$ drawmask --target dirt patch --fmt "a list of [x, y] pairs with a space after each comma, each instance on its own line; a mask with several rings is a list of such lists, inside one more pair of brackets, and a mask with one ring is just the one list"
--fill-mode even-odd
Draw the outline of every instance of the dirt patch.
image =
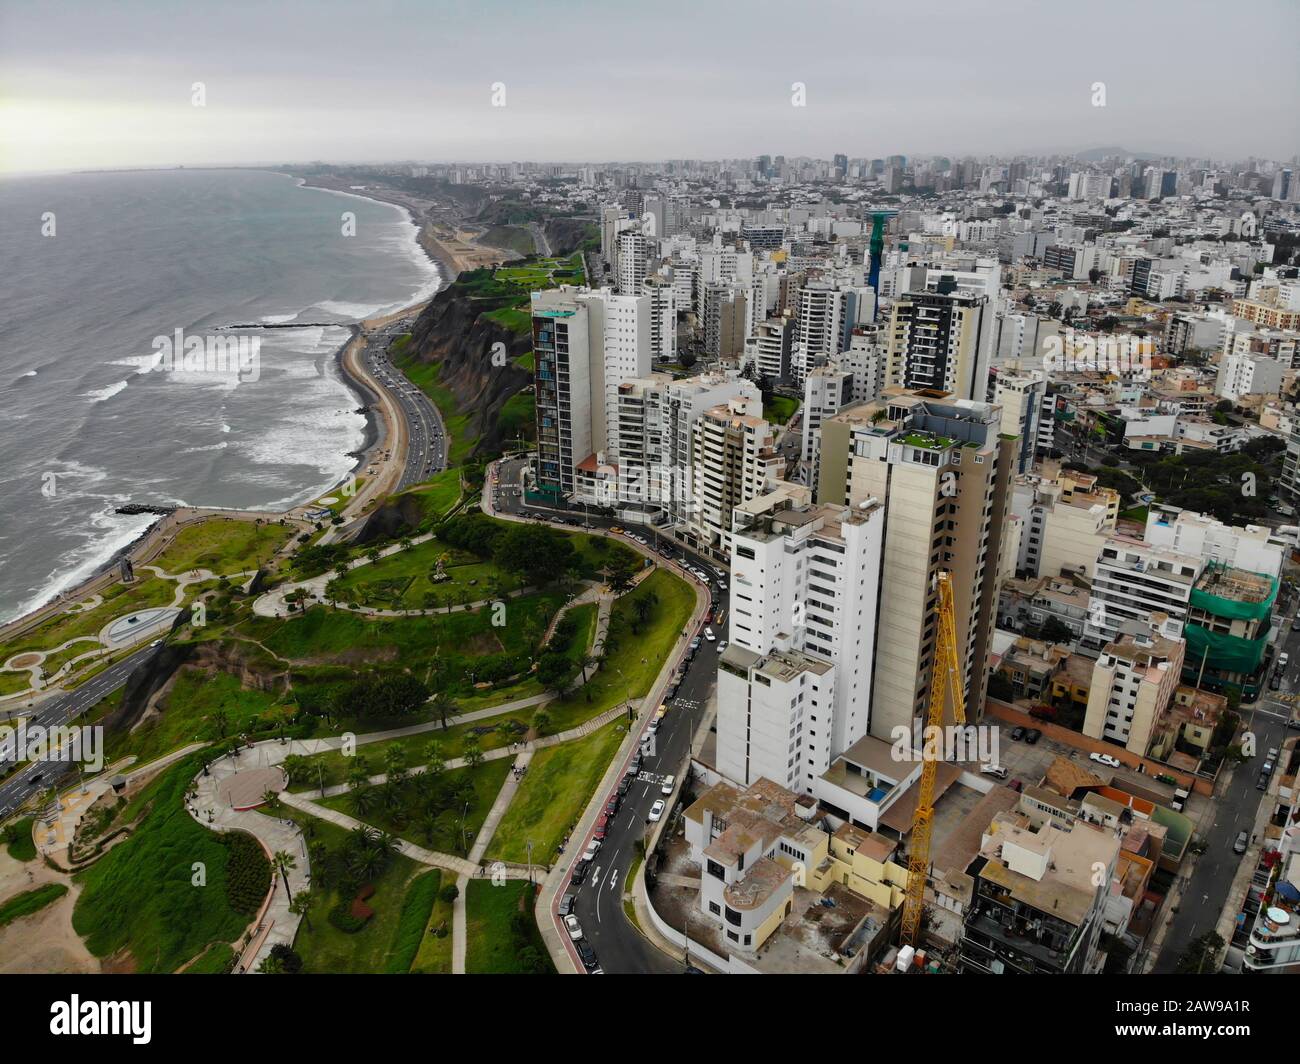
[[460, 644], [463, 649], [459, 651], [469, 656], [483, 656], [502, 652], [504, 647], [497, 636], [489, 632], [481, 632]]
[[41, 655], [32, 653], [21, 655], [13, 659], [9, 663], [9, 668], [17, 670], [29, 667], [38, 663], [41, 659]]
[[0, 850], [0, 900], [47, 883], [61, 883], [69, 887], [69, 892], [52, 904], [29, 916], [23, 917], [0, 929], [0, 974], [86, 974], [101, 972], [100, 962], [87, 949], [72, 927], [72, 913], [81, 888], [66, 875], [57, 873], [40, 862], [18, 863]]

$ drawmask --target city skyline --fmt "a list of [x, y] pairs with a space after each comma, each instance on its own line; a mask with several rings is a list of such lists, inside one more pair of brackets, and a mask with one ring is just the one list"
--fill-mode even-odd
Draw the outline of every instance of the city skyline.
[[[1, 172], [170, 166], [248, 165], [317, 159], [345, 162], [541, 159], [741, 158], [775, 150], [794, 156], [1074, 154], [1113, 144], [1145, 155], [1292, 158], [1296, 149], [1290, 105], [1300, 91], [1300, 76], [1287, 64], [1265, 65], [1223, 47], [1208, 5], [1191, 5], [1181, 18], [1109, 3], [1093, 7], [1087, 21], [1029, 4], [947, 5], [925, 22], [903, 10], [824, 2], [804, 11], [795, 34], [781, 29], [785, 8], [747, 4], [744, 15], [671, 3], [619, 11], [581, 2], [546, 11], [507, 4], [392, 5], [366, 13], [363, 41], [356, 43], [356, 15], [343, 3], [165, 11], [152, 3], [102, 10], [83, 4], [40, 5], [10, 2], [0, 6], [0, 62], [7, 71], [7, 96], [0, 102]], [[1293, 38], [1300, 18], [1291, 4], [1257, 4], [1257, 22]], [[1193, 76], [1189, 63], [1211, 48], [1221, 77]]]

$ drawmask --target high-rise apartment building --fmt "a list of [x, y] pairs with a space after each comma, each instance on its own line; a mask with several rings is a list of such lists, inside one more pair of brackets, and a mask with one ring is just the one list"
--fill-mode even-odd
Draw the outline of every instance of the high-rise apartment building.
[[578, 465], [602, 453], [610, 463], [617, 454], [618, 387], [621, 382], [650, 372], [649, 315], [650, 297], [617, 295], [608, 289], [595, 290], [566, 285], [556, 289], [533, 292], [531, 304], [538, 455], [536, 489], [557, 498], [579, 491]]
[[957, 647], [969, 718], [977, 720], [984, 702], [987, 653], [997, 605], [997, 571], [1019, 441], [1000, 436], [1001, 412], [991, 404], [958, 400], [944, 394], [887, 388], [876, 402], [852, 406], [822, 423], [817, 501], [855, 506], [874, 498], [884, 510], [884, 544], [879, 600], [883, 605], [876, 637], [872, 735], [887, 740], [896, 725], [910, 726], [925, 713], [936, 640], [937, 573], [951, 572], [955, 598]]
[[765, 776], [801, 793], [810, 793], [836, 757], [867, 734], [871, 715], [873, 652], [884, 510], [873, 502], [854, 507], [770, 504], [767, 496], [735, 509], [731, 549], [732, 606], [729, 623], [730, 645], [721, 658], [718, 680], [717, 768], [730, 780], [746, 784]]
[[733, 508], [768, 492], [783, 475], [786, 464], [777, 452], [773, 428], [761, 415], [761, 399], [735, 399], [707, 410], [695, 420], [691, 428], [692, 440], [691, 477], [692, 503], [682, 534], [698, 551], [725, 560], [729, 558]]
[[989, 362], [989, 333], [986, 320], [988, 301], [986, 297], [966, 296], [944, 291], [903, 293], [894, 303], [890, 319], [887, 380], [890, 385], [914, 389], [933, 389], [947, 392], [960, 399], [982, 400], [986, 394]]

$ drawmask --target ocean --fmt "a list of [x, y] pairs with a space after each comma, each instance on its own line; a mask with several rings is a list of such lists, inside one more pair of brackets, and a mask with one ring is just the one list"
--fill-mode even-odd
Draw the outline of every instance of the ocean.
[[[441, 281], [437, 269], [415, 242], [416, 228], [402, 209], [360, 197], [307, 188], [285, 174], [238, 170], [85, 173], [0, 181], [0, 622], [20, 616], [95, 573], [148, 527], [153, 518], [115, 514], [123, 503], [283, 510], [334, 487], [353, 467], [367, 427], [359, 397], [340, 379], [335, 356], [350, 336], [344, 325], [431, 297]], [[302, 326], [230, 331], [230, 325]]]

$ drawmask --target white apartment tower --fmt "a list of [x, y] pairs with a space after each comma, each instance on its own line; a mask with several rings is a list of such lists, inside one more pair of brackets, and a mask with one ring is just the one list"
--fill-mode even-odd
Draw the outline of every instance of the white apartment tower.
[[730, 646], [722, 655], [718, 677], [717, 769], [727, 778], [746, 785], [764, 776], [800, 793], [812, 793], [815, 782], [841, 753], [869, 732], [878, 588], [884, 523], [883, 509], [870, 500], [857, 507], [778, 504], [769, 510], [767, 497], [737, 508], [731, 546], [732, 610], [729, 623]]

